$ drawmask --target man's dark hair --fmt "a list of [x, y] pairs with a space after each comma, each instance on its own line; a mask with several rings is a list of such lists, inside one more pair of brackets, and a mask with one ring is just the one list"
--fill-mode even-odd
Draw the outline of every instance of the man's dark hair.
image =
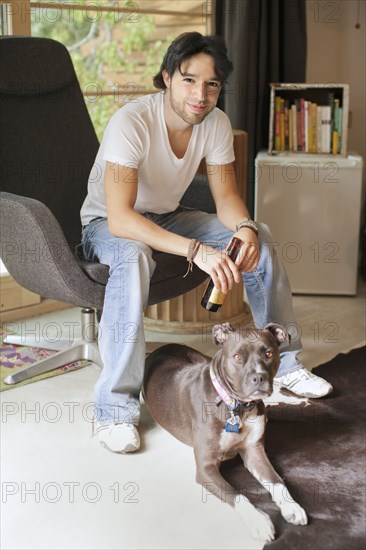
[[153, 79], [154, 86], [159, 89], [166, 89], [162, 74], [164, 69], [171, 78], [177, 69], [180, 71], [182, 63], [195, 55], [202, 53], [209, 55], [213, 58], [216, 75], [223, 85], [233, 68], [233, 63], [227, 58], [227, 50], [224, 42], [220, 37], [212, 35], [203, 35], [198, 32], [187, 32], [180, 35], [172, 42], [167, 51], [162, 62], [159, 73], [156, 74]]

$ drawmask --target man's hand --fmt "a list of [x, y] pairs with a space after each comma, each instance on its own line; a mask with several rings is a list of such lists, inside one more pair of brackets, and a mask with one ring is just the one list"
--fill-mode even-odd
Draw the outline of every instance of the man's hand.
[[243, 244], [240, 251], [236, 262], [238, 266], [240, 272], [250, 272], [254, 270], [257, 266], [259, 261], [260, 253], [257, 237], [255, 233], [251, 229], [247, 228], [241, 228], [235, 235], [243, 241]]
[[241, 280], [241, 272], [248, 272], [252, 271], [257, 267], [260, 255], [259, 247], [256, 235], [251, 229], [246, 228], [242, 228], [234, 235], [242, 240], [243, 244], [235, 263], [227, 256], [225, 250], [218, 251], [211, 247], [202, 243], [193, 262], [202, 270], [210, 275], [213, 280], [215, 287], [225, 293], [232, 289], [234, 283], [239, 283]]
[[226, 250], [216, 250], [212, 247], [202, 243], [194, 259], [194, 263], [202, 270], [210, 275], [213, 280], [215, 287], [225, 293], [227, 293], [233, 286], [234, 282], [239, 283], [241, 279], [239, 268], [226, 254]]

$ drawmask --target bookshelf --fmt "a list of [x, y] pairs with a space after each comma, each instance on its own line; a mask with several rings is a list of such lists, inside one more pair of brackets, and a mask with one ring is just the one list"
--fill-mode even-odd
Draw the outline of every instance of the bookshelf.
[[272, 155], [284, 153], [289, 154], [328, 154], [332, 156], [347, 156], [347, 141], [349, 98], [349, 84], [293, 83], [271, 83], [270, 106], [269, 142], [268, 152]]

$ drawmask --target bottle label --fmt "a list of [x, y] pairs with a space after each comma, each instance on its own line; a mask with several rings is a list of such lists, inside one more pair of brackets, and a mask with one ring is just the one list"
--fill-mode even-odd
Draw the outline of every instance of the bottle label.
[[215, 288], [213, 288], [208, 300], [210, 302], [218, 305], [222, 305], [225, 299], [226, 295], [226, 294], [214, 287]]

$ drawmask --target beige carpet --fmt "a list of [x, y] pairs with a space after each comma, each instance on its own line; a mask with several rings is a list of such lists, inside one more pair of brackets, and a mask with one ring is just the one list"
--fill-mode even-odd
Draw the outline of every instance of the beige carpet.
[[351, 350], [365, 345], [366, 339], [366, 281], [359, 280], [358, 297], [340, 296], [294, 296], [294, 305], [302, 335], [303, 351], [301, 358], [305, 366], [310, 370], [320, 364], [327, 362], [340, 353], [346, 353]]

